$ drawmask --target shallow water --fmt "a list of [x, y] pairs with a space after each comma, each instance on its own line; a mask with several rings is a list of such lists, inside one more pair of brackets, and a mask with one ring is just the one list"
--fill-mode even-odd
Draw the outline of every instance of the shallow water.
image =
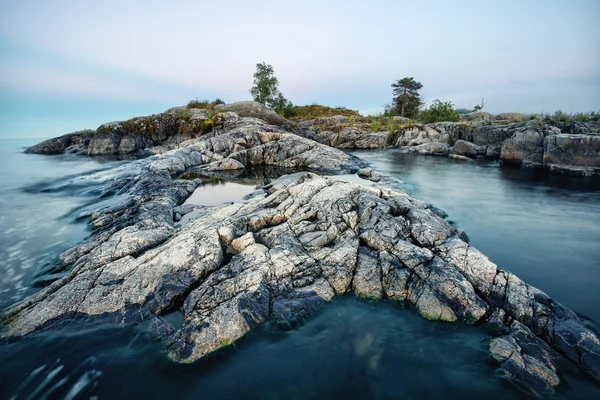
[[[316, 398], [415, 398], [467, 398], [512, 399], [526, 396], [497, 374], [487, 354], [487, 334], [479, 327], [425, 321], [415, 311], [387, 302], [370, 302], [347, 296], [334, 300], [296, 329], [286, 332], [263, 325], [229, 347], [191, 365], [176, 365], [168, 359], [164, 346], [144, 332], [144, 324], [127, 328], [113, 327], [35, 337], [0, 345], [0, 398], [174, 398], [232, 398], [243, 399]], [[576, 310], [598, 321], [593, 305], [598, 303], [598, 271], [593, 268], [598, 257], [599, 209], [598, 189], [576, 181], [557, 183], [522, 171], [501, 169], [492, 162], [459, 163], [440, 158], [414, 157], [396, 152], [381, 151], [358, 154], [408, 183], [404, 189], [450, 213], [450, 219], [467, 230], [473, 244], [503, 268], [509, 269]], [[95, 173], [118, 165], [82, 158], [27, 155], [20, 153], [20, 147], [32, 143], [0, 143], [2, 173], [0, 177], [1, 229], [0, 255], [12, 253], [17, 242], [23, 258], [14, 256], [0, 266], [0, 304], [7, 304], [35, 290], [30, 287], [37, 269], [55, 259], [60, 252], [83, 239], [88, 233], [85, 223], [77, 222], [77, 215], [97, 203], [101, 185]], [[187, 203], [208, 205], [241, 200], [266, 178], [260, 174], [235, 183], [222, 183], [217, 179], [200, 187]], [[600, 389], [576, 374], [560, 387], [561, 398], [600, 398]], [[571, 254], [570, 274], [561, 274], [566, 249], [577, 254], [576, 260]], [[564, 288], [575, 288], [582, 293], [569, 293]], [[357, 182], [356, 175], [344, 178]]]

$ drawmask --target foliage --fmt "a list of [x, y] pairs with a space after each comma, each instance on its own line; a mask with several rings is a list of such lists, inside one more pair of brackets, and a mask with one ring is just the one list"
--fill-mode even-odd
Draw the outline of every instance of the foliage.
[[386, 117], [389, 117], [398, 116], [399, 114], [393, 104], [384, 104], [384, 110], [382, 115]]
[[335, 116], [340, 115], [348, 117], [359, 118], [360, 114], [356, 111], [348, 109], [342, 108], [333, 108], [321, 105], [315, 104], [305, 106], [294, 106], [293, 111], [294, 115], [293, 115], [292, 119], [311, 119]]
[[547, 114], [536, 115], [534, 119], [540, 119], [547, 123], [553, 123], [560, 122], [564, 123], [571, 122], [588, 122], [592, 121], [597, 122], [600, 120], [600, 115], [596, 111], [586, 112], [566, 113], [561, 110], [556, 110], [553, 114], [545, 113]]
[[373, 118], [373, 119], [369, 127], [369, 132], [378, 132], [381, 130], [382, 120], [381, 118]]
[[285, 98], [279, 90], [278, 88], [279, 84], [278, 80], [275, 76], [273, 67], [263, 62], [263, 63], [256, 64], [256, 71], [254, 75], [253, 87], [250, 90], [254, 101], [261, 103], [272, 109], [280, 115], [286, 118], [289, 118], [295, 115], [293, 103]]
[[416, 82], [413, 77], [406, 77], [392, 84], [393, 92], [394, 97], [392, 103], [396, 113], [404, 117], [415, 118], [423, 104], [423, 102], [418, 91], [424, 86], [420, 82]]
[[400, 127], [394, 120], [391, 116], [390, 118], [388, 118], [386, 125], [388, 132], [391, 133], [397, 132]]
[[478, 112], [482, 110], [486, 103], [484, 100], [484, 98], [482, 98], [481, 102], [482, 103], [473, 107], [473, 112]]
[[224, 104], [224, 101], [222, 99], [218, 98], [213, 101], [211, 101], [208, 99], [199, 100], [196, 96], [196, 99], [194, 100], [189, 101], [186, 107], [188, 109], [190, 109], [194, 108], [211, 110], [215, 107], [213, 106], [220, 104]]
[[274, 108], [277, 104], [282, 102], [280, 98], [281, 94], [278, 89], [279, 84], [278, 80], [275, 76], [273, 67], [263, 62], [263, 63], [256, 64], [256, 71], [254, 75], [253, 87], [250, 90], [254, 101], [261, 103], [270, 108]]
[[464, 108], [457, 108], [459, 109], [455, 109], [455, 110], [459, 115], [462, 114], [467, 114], [473, 112], [473, 110]]
[[421, 111], [418, 115], [417, 120], [423, 123], [444, 122], [444, 121], [451, 122], [456, 122], [460, 120], [459, 114], [454, 110], [453, 103], [449, 101], [445, 102], [435, 99], [429, 108]]
[[188, 103], [186, 107], [189, 109], [194, 108], [205, 109], [208, 105], [210, 102], [210, 100], [206, 99], [202, 100], [198, 100], [197, 96], [195, 100], [190, 100]]
[[292, 118], [295, 114], [294, 106], [292, 102], [284, 98], [284, 96], [279, 92], [273, 104], [273, 110], [285, 118]]

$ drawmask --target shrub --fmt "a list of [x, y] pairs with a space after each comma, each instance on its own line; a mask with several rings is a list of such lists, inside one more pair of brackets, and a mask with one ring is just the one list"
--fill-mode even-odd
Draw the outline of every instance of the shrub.
[[350, 117], [359, 118], [360, 114], [354, 110], [339, 108], [333, 108], [316, 104], [305, 106], [293, 106], [293, 119], [311, 119], [334, 116], [339, 115]]
[[199, 100], [197, 98], [194, 100], [189, 101], [186, 107], [186, 108], [190, 109], [194, 108], [203, 109], [207, 109], [211, 110], [213, 109], [215, 105], [221, 104], [225, 104], [225, 103], [222, 99], [218, 98], [211, 102], [209, 99]]
[[459, 109], [455, 109], [455, 110], [459, 115], [462, 114], [467, 114], [473, 112], [473, 110], [464, 108], [457, 108]]
[[189, 109], [194, 108], [198, 108], [203, 109], [207, 107], [210, 102], [208, 99], [200, 100], [196, 97], [196, 99], [194, 100], [190, 100], [187, 105], [186, 107]]
[[381, 124], [382, 124], [381, 118], [374, 118], [370, 125], [370, 127], [369, 131], [372, 132], [379, 132], [381, 128]]
[[445, 102], [435, 99], [429, 108], [424, 110], [420, 111], [418, 115], [417, 120], [423, 123], [444, 122], [456, 122], [460, 120], [459, 114], [454, 110], [453, 103], [449, 101]]

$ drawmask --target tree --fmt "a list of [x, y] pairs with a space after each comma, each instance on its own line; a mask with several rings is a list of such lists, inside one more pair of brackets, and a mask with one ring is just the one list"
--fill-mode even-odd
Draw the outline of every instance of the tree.
[[278, 88], [279, 83], [277, 78], [274, 75], [274, 70], [272, 66], [263, 62], [263, 63], [256, 64], [256, 70], [254, 77], [253, 86], [250, 91], [254, 100], [265, 105], [270, 108], [274, 107], [280, 94]]
[[474, 112], [478, 112], [482, 110], [486, 103], [484, 102], [484, 98], [482, 98], [481, 103], [482, 104], [474, 106], [473, 110]]
[[393, 89], [393, 103], [394, 107], [399, 114], [404, 117], [413, 118], [417, 116], [419, 110], [423, 103], [418, 92], [423, 87], [421, 83], [415, 81], [413, 77], [406, 77], [391, 85]]
[[278, 94], [274, 101], [273, 106], [273, 110], [280, 115], [287, 118], [294, 116], [296, 112], [295, 111], [293, 103], [285, 98], [279, 91]]
[[454, 109], [453, 103], [449, 101], [445, 102], [435, 99], [429, 108], [418, 113], [418, 120], [423, 123], [444, 122], [456, 122], [460, 120], [460, 116]]
[[256, 71], [254, 75], [253, 87], [250, 90], [254, 100], [265, 105], [286, 118], [293, 115], [293, 103], [285, 98], [278, 89], [279, 81], [274, 75], [274, 70], [272, 66], [263, 62], [263, 63], [256, 64]]

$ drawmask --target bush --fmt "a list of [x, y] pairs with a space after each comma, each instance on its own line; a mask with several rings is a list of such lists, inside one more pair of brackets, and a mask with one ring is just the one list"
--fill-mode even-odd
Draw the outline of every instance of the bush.
[[547, 113], [540, 116], [546, 123], [552, 123], [561, 122], [565, 123], [573, 121], [574, 122], [583, 122], [598, 121], [598, 115], [595, 111], [587, 112], [566, 113], [560, 110], [558, 110], [551, 114]]
[[187, 105], [186, 107], [189, 109], [194, 108], [198, 108], [203, 109], [207, 108], [207, 107], [210, 102], [210, 100], [206, 99], [202, 100], [198, 100], [198, 98], [194, 99], [196, 100], [190, 100]]
[[305, 106], [293, 106], [293, 119], [311, 119], [334, 116], [339, 115], [355, 118], [359, 118], [360, 114], [353, 110], [341, 108], [333, 108], [316, 104]]
[[446, 122], [456, 122], [460, 120], [459, 114], [454, 110], [453, 103], [449, 101], [447, 102], [443, 102], [437, 99], [433, 101], [433, 102], [429, 108], [424, 110], [420, 111], [417, 118], [418, 121], [423, 123]]
[[199, 100], [197, 98], [194, 100], [189, 101], [186, 107], [186, 108], [190, 109], [194, 108], [201, 109], [207, 109], [211, 110], [213, 109], [215, 105], [221, 104], [225, 104], [225, 103], [222, 99], [218, 98], [211, 102], [209, 99]]
[[372, 121], [369, 128], [369, 132], [379, 132], [381, 129], [382, 122], [381, 118], [375, 117]]
[[464, 108], [457, 108], [459, 109], [455, 109], [455, 110], [459, 115], [462, 114], [467, 114], [473, 112], [473, 110]]

